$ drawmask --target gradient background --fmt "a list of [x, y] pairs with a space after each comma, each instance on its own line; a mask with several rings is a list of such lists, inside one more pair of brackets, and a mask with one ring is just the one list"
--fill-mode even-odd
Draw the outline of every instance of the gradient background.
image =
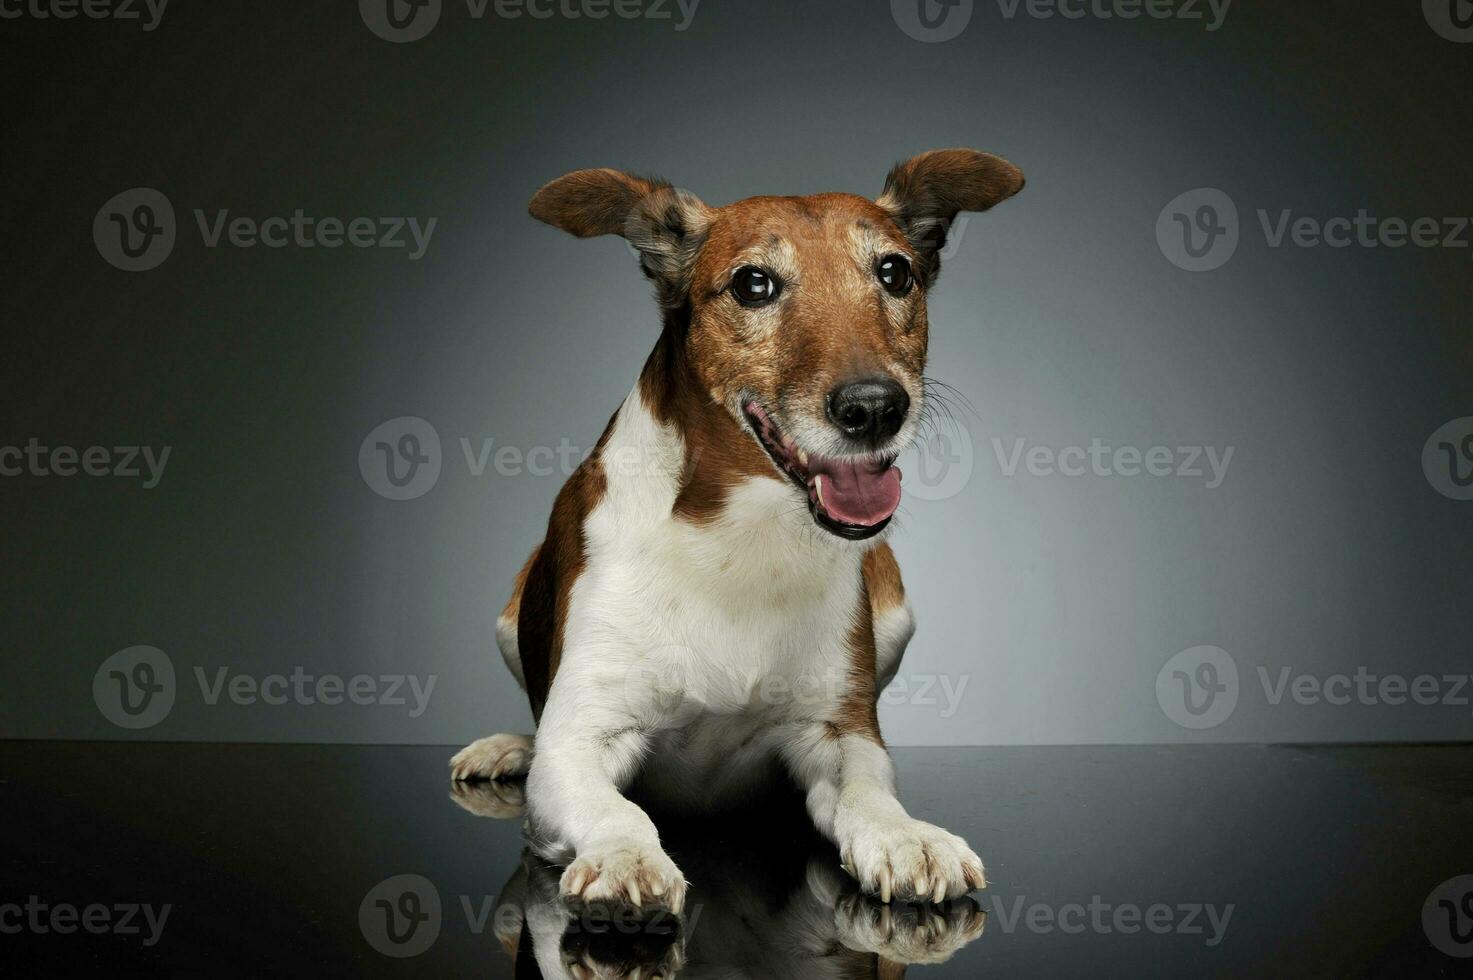
[[[1269, 706], [1254, 672], [1468, 673], [1473, 503], [1441, 497], [1422, 474], [1422, 448], [1434, 429], [1473, 412], [1473, 249], [1269, 248], [1255, 214], [1473, 216], [1473, 103], [1465, 94], [1473, 48], [1438, 36], [1418, 3], [1234, 3], [1220, 31], [1194, 21], [1007, 18], [980, 0], [959, 37], [927, 44], [902, 31], [888, 3], [703, 1], [684, 32], [672, 20], [474, 19], [453, 1], [425, 39], [398, 45], [374, 36], [351, 2], [175, 3], [154, 31], [115, 21], [0, 20], [4, 222], [0, 444], [173, 446], [163, 481], [23, 476], [1, 478], [0, 736], [46, 738], [460, 743], [496, 731], [530, 731], [530, 712], [494, 649], [493, 623], [563, 477], [470, 473], [459, 443], [588, 448], [631, 385], [658, 331], [654, 306], [624, 242], [573, 240], [526, 217], [526, 201], [544, 180], [589, 165], [660, 173], [716, 205], [757, 193], [877, 192], [891, 163], [925, 149], [965, 144], [1008, 156], [1029, 176], [1022, 196], [963, 225], [931, 301], [932, 373], [968, 398], [969, 474], [942, 500], [911, 496], [894, 542], [921, 625], [901, 676], [967, 685], [953, 715], [932, 704], [885, 705], [884, 730], [898, 744], [1465, 740], [1473, 731], [1473, 706]], [[191, 211], [439, 219], [426, 256], [409, 262], [404, 249], [205, 248]], [[204, 704], [192, 668], [261, 674], [436, 674], [430, 708]], [[1003, 475], [990, 440], [1031, 445], [1234, 446], [1227, 480]], [[93, 674], [110, 654], [138, 643], [166, 650], [181, 678], [176, 705], [160, 725], [133, 733], [109, 724], [92, 699]], [[130, 274], [106, 264], [92, 241], [93, 216], [116, 193], [142, 185], [165, 193], [179, 215], [177, 247], [158, 269]], [[1157, 215], [1177, 195], [1202, 186], [1225, 190], [1240, 212], [1243, 239], [1228, 265], [1196, 275], [1167, 262], [1155, 239]], [[1156, 674], [1176, 652], [1208, 643], [1231, 653], [1243, 682], [1236, 712], [1210, 731], [1182, 729], [1157, 704]], [[375, 495], [356, 464], [360, 443], [381, 422], [408, 414], [429, 420], [443, 441], [442, 473], [432, 491], [406, 502]]]

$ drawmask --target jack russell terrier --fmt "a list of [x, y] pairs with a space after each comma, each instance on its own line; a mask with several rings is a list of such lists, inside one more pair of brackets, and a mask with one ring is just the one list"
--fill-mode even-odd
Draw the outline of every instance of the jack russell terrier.
[[483, 737], [451, 760], [455, 780], [526, 778], [529, 835], [538, 852], [563, 865], [559, 891], [565, 898], [682, 908], [687, 881], [663, 849], [652, 818], [625, 794], [690, 810], [738, 803], [783, 768], [804, 795], [808, 813], [864, 890], [881, 898], [941, 902], [985, 885], [983, 863], [961, 838], [910, 816], [897, 799], [893, 764], [880, 735], [877, 695], [892, 679], [915, 626], [892, 551], [880, 538], [901, 501], [900, 472], [892, 465], [922, 424], [928, 329], [926, 302], [948, 229], [960, 211], [984, 212], [1023, 188], [1022, 172], [1003, 159], [967, 148], [925, 152], [893, 168], [877, 201], [842, 193], [746, 199], [718, 208], [666, 183], [607, 169], [575, 171], [546, 185], [531, 199], [530, 215], [579, 237], [620, 234], [631, 243], [663, 309], [663, 331], [635, 386], [555, 500], [545, 538], [526, 563], [497, 625], [497, 645], [529, 698], [538, 734]]

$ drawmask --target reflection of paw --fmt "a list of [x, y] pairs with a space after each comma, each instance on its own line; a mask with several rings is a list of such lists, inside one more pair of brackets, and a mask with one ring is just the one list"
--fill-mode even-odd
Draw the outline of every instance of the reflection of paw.
[[671, 945], [662, 950], [620, 949], [617, 943], [613, 948], [596, 952], [590, 949], [576, 951], [564, 950], [562, 958], [564, 967], [575, 980], [672, 980], [684, 964], [684, 958], [679, 945]]
[[494, 819], [514, 819], [522, 817], [526, 811], [524, 786], [523, 782], [487, 781], [471, 782], [458, 781], [451, 784], [449, 797], [465, 810], [476, 816]]
[[982, 862], [961, 838], [924, 821], [907, 818], [893, 821], [874, 821], [862, 824], [845, 844], [843, 858], [846, 869], [855, 877], [866, 892], [879, 895], [882, 901], [889, 902], [893, 897], [936, 902], [959, 897], [986, 884]]
[[527, 735], [499, 734], [480, 739], [458, 752], [451, 760], [452, 778], [457, 781], [517, 779], [526, 775], [530, 768], [534, 741]]
[[982, 935], [987, 915], [973, 899], [966, 897], [940, 905], [883, 905], [859, 895], [850, 895], [843, 899], [835, 911], [835, 922], [839, 939], [847, 948], [875, 953], [884, 958], [902, 964], [935, 964], [949, 959], [955, 952]]
[[562, 875], [559, 889], [564, 896], [590, 903], [605, 901], [621, 902], [637, 908], [648, 902], [652, 906], [661, 906], [678, 913], [684, 904], [686, 883], [678, 868], [657, 846], [651, 849], [633, 842], [605, 847], [595, 847], [579, 854]]

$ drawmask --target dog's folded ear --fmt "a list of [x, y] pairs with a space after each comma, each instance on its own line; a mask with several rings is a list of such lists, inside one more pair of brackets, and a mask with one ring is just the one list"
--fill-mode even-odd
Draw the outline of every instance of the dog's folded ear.
[[582, 238], [613, 234], [623, 236], [638, 251], [643, 272], [657, 284], [662, 304], [677, 306], [687, 296], [694, 262], [709, 226], [710, 209], [697, 197], [662, 180], [641, 177], [606, 168], [575, 171], [547, 183], [534, 196], [528, 208], [532, 217]]
[[958, 212], [983, 212], [1022, 190], [1025, 181], [1022, 172], [1008, 161], [994, 155], [970, 149], [959, 148], [930, 151], [898, 164], [888, 174], [883, 191], [876, 203], [887, 211], [920, 254], [924, 264], [923, 279], [929, 283], [939, 270], [939, 254]]

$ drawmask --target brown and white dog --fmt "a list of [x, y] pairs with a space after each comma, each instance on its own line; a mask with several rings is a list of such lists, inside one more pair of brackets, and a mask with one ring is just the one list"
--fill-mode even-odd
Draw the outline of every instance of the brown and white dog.
[[573, 172], [544, 186], [530, 202], [532, 216], [580, 237], [619, 233], [635, 247], [663, 309], [663, 331], [637, 383], [556, 500], [544, 540], [527, 561], [498, 623], [498, 645], [532, 705], [537, 736], [490, 736], [468, 746], [451, 761], [456, 780], [526, 778], [529, 830], [538, 851], [567, 866], [559, 883], [566, 897], [681, 907], [687, 883], [663, 849], [651, 818], [624, 793], [692, 808], [735, 802], [782, 768], [803, 791], [811, 817], [864, 889], [881, 897], [941, 901], [985, 885], [982, 862], [959, 837], [910, 816], [896, 798], [894, 770], [875, 716], [878, 694], [893, 677], [914, 625], [893, 553], [879, 538], [900, 502], [900, 475], [892, 463], [921, 425], [928, 330], [926, 302], [947, 230], [960, 211], [985, 211], [1023, 188], [1021, 171], [998, 157], [965, 148], [927, 152], [893, 168], [876, 202], [848, 194], [750, 198], [717, 209], [668, 184], [606, 169]]

